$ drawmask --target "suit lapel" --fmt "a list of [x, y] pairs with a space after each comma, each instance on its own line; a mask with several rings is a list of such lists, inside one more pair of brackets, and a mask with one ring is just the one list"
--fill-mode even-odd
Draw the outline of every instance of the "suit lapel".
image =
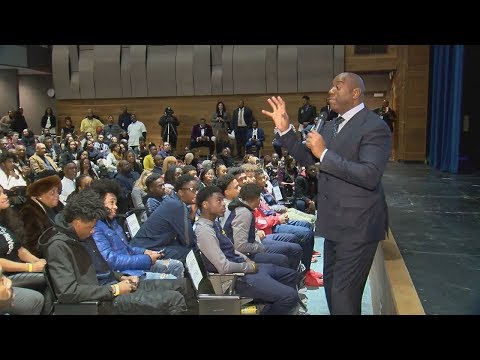
[[[336, 137], [332, 139], [330, 147], [333, 149], [336, 148], [353, 135], [357, 133], [357, 131], [363, 124], [366, 118], [368, 111], [366, 107], [360, 111], [351, 118], [343, 127], [338, 133]], [[331, 120], [331, 126], [330, 131], [332, 130], [333, 124], [333, 120]]]

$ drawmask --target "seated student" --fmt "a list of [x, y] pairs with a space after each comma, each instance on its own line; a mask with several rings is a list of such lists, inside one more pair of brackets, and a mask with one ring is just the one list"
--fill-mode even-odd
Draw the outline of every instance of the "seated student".
[[305, 221], [294, 221], [289, 219], [288, 214], [278, 214], [269, 208], [267, 204], [261, 198], [260, 204], [254, 211], [255, 220], [257, 229], [262, 230], [267, 234], [281, 234], [285, 233], [294, 234], [297, 238], [295, 242], [301, 245], [303, 252], [302, 262], [305, 267], [305, 285], [314, 287], [323, 286], [322, 274], [314, 271], [310, 269], [313, 254], [314, 242], [314, 236], [311, 224]]
[[164, 160], [162, 156], [157, 154], [157, 155], [154, 156], [154, 166], [152, 172], [152, 173], [156, 173], [161, 175], [163, 174], [163, 170], [162, 168]]
[[296, 285], [299, 280], [299, 273], [291, 269], [271, 264], [258, 264], [250, 260], [244, 255], [236, 252], [231, 240], [225, 235], [216, 218], [224, 215], [225, 207], [221, 190], [213, 185], [199, 190], [196, 202], [201, 214], [196, 226], [195, 232], [198, 239], [198, 246], [205, 258], [208, 271], [223, 274], [235, 272], [245, 272], [245, 276], [237, 278], [235, 290], [240, 296], [251, 297], [267, 304], [262, 311], [261, 315], [286, 315], [292, 313], [299, 301]]
[[[96, 192], [90, 189], [86, 189], [79, 194], [72, 194], [64, 209], [55, 219], [55, 226], [51, 232], [44, 233], [39, 240], [39, 246], [47, 261], [50, 276], [56, 296], [59, 302], [66, 303], [76, 303], [95, 300], [102, 301], [112, 301], [112, 310], [114, 314], [138, 315], [143, 314], [161, 315], [172, 314], [186, 314], [188, 309], [186, 301], [190, 300], [185, 279], [165, 280], [145, 280], [141, 281], [135, 276], [126, 276], [122, 274], [113, 272], [103, 258], [95, 248], [95, 243], [91, 237], [98, 219], [105, 218], [105, 209], [102, 201]], [[97, 278], [97, 272], [103, 273], [103, 277]], [[104, 272], [99, 271], [98, 266], [103, 266]], [[89, 240], [89, 246], [82, 245]], [[191, 301], [191, 306], [195, 306], [195, 302]]]
[[154, 157], [157, 153], [157, 146], [153, 143], [148, 144], [149, 154], [144, 157], [143, 162], [143, 166], [144, 170], [153, 170], [153, 169], [155, 165], [154, 161]]
[[301, 211], [310, 214], [314, 214], [316, 210], [317, 184], [317, 170], [315, 165], [310, 165], [305, 171], [300, 173], [295, 180], [294, 195], [294, 199], [296, 208]]
[[147, 194], [142, 198], [146, 211], [147, 217], [151, 215], [161, 203], [165, 196], [165, 187], [164, 180], [160, 174], [152, 174], [145, 180], [145, 185], [147, 190]]
[[196, 195], [198, 191], [198, 184], [197, 180], [189, 175], [182, 175], [175, 181], [175, 192], [165, 198], [155, 211], [150, 215], [134, 237], [131, 242], [132, 246], [136, 246], [158, 251], [164, 247], [165, 257], [180, 260], [184, 260], [189, 251], [196, 246], [196, 239], [192, 227], [192, 222], [195, 215], [194, 211], [191, 211], [186, 207], [195, 203]]
[[[228, 237], [233, 240], [234, 244], [236, 250], [248, 256], [253, 260], [257, 262], [269, 262], [277, 265], [290, 267], [294, 269], [298, 268], [302, 254], [301, 246], [295, 243], [296, 239], [295, 235], [291, 234], [273, 234], [266, 236], [264, 232], [255, 230], [255, 220], [253, 214], [253, 209], [256, 208], [259, 198], [259, 188], [252, 184], [247, 184], [239, 191], [238, 182], [233, 175], [228, 174], [219, 179], [218, 186], [223, 192], [225, 205], [227, 206], [228, 214], [226, 210], [224, 217], [219, 219], [222, 226], [225, 230]], [[285, 237], [284, 241], [276, 241], [280, 237]], [[293, 239], [288, 239], [288, 237], [293, 237]], [[240, 194], [241, 199], [237, 198]]]
[[123, 272], [124, 274], [142, 277], [149, 279], [172, 279], [184, 277], [184, 266], [180, 261], [172, 259], [161, 259], [164, 257], [163, 253], [153, 251], [143, 248], [133, 247], [127, 242], [126, 235], [123, 229], [115, 219], [117, 211], [116, 199], [121, 190], [118, 184], [111, 180], [103, 179], [95, 181], [91, 184], [90, 189], [96, 191], [100, 197], [104, 201], [104, 205], [108, 212], [108, 216], [97, 221], [93, 237], [100, 252], [111, 268], [115, 271]]
[[271, 209], [277, 213], [282, 214], [287, 213], [289, 220], [296, 221], [307, 222], [314, 226], [316, 219], [316, 215], [312, 214], [308, 214], [299, 210], [292, 208], [287, 208], [286, 206], [278, 204], [273, 194], [269, 192], [266, 185], [267, 183], [266, 179], [268, 175], [265, 175], [263, 169], [256, 169], [255, 174], [256, 184], [262, 188], [262, 192], [261, 195], [262, 199]]

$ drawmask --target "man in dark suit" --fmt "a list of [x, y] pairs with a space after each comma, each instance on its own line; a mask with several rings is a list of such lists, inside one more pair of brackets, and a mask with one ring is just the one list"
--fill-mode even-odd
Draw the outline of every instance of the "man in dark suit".
[[234, 131], [237, 148], [237, 155], [240, 159], [244, 156], [245, 144], [248, 140], [247, 135], [247, 131], [252, 125], [254, 118], [251, 109], [244, 105], [244, 100], [240, 100], [239, 107], [234, 110], [231, 123], [231, 126]]
[[326, 105], [320, 109], [320, 113], [324, 112], [328, 115], [327, 116], [325, 121], [329, 121], [337, 117], [338, 117], [338, 113], [337, 113], [331, 109], [329, 102], [329, 100], [327, 97], [326, 101]]
[[395, 112], [389, 107], [389, 101], [385, 99], [384, 101], [383, 99], [383, 103], [382, 107], [375, 109], [374, 112], [378, 114], [387, 124], [393, 133], [394, 126], [393, 128], [393, 126], [396, 116]]
[[264, 147], [263, 146], [263, 142], [265, 139], [264, 129], [258, 128], [258, 124], [257, 121], [253, 121], [252, 124], [252, 128], [248, 130], [247, 134], [247, 138], [248, 140], [245, 145], [247, 152], [249, 151], [252, 146], [256, 146], [256, 156], [259, 157], [259, 154], [260, 148]]
[[386, 123], [364, 105], [364, 93], [365, 89], [363, 81], [356, 73], [341, 73], [334, 78], [332, 87], [329, 92], [329, 102], [332, 109], [340, 114], [338, 118], [326, 123], [319, 133], [312, 131], [308, 134], [306, 144], [302, 145], [296, 138], [286, 110], [285, 103], [281, 97], [273, 97], [267, 100], [274, 112], [261, 111], [272, 118], [280, 132], [282, 143], [301, 165], [308, 166], [319, 161], [318, 188], [317, 202], [318, 208], [317, 229], [319, 234], [325, 238], [324, 247], [324, 283], [327, 301], [331, 314], [361, 314], [361, 300], [365, 285], [379, 241], [385, 239], [388, 225], [388, 213], [381, 179], [390, 154], [391, 140], [391, 133]]
[[190, 149], [201, 147], [208, 147], [210, 152], [210, 156], [213, 154], [215, 145], [214, 140], [215, 142], [215, 138], [213, 135], [213, 131], [212, 127], [208, 124], [206, 124], [206, 119], [201, 117], [200, 123], [193, 126], [191, 136]]
[[309, 96], [305, 95], [302, 97], [303, 103], [303, 105], [299, 108], [298, 113], [298, 120], [299, 124], [300, 124], [298, 128], [299, 132], [300, 132], [306, 127], [310, 124], [314, 124], [317, 113], [316, 107], [310, 104], [310, 100]]

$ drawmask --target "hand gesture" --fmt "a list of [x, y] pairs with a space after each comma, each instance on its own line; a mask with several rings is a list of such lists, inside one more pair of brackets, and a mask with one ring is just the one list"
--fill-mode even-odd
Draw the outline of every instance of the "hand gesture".
[[286, 111], [286, 107], [285, 103], [279, 95], [278, 97], [272, 97], [267, 100], [271, 107], [273, 111], [269, 112], [265, 110], [262, 110], [262, 113], [270, 117], [274, 122], [279, 131], [282, 132], [286, 131], [290, 125], [289, 121], [289, 117]]

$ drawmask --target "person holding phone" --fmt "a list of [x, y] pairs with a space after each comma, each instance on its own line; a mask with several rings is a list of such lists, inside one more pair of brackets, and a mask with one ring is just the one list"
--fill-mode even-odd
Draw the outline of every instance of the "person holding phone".
[[89, 188], [93, 190], [103, 199], [104, 205], [108, 212], [107, 218], [99, 219], [95, 226], [95, 231], [93, 238], [101, 254], [109, 265], [111, 269], [132, 276], [136, 276], [147, 279], [175, 279], [184, 277], [184, 267], [181, 261], [172, 259], [164, 259], [164, 249], [157, 251], [149, 250], [142, 247], [135, 247], [130, 245], [127, 241], [125, 232], [116, 219], [117, 210], [116, 199], [121, 190], [119, 186], [115, 181], [107, 179], [93, 181]]

